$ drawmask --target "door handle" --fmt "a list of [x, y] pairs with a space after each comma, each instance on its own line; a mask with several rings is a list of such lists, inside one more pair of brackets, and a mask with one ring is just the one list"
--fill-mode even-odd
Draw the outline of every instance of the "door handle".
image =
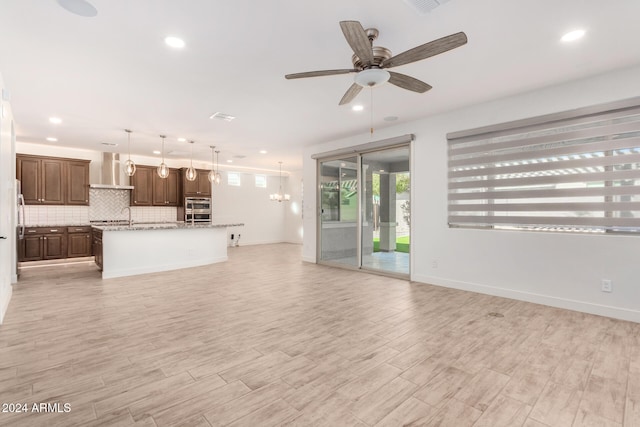
[[0, 236], [0, 239], [4, 239], [3, 240], [7, 239], [7, 236]]

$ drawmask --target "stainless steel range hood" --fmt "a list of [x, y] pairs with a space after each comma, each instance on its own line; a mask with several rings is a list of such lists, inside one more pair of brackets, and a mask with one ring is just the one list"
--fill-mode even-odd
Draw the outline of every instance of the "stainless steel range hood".
[[134, 188], [132, 185], [121, 185], [121, 175], [119, 153], [114, 153], [104, 152], [102, 160], [101, 178], [101, 183], [97, 184], [91, 184], [89, 188], [102, 189], [107, 189], [130, 190]]

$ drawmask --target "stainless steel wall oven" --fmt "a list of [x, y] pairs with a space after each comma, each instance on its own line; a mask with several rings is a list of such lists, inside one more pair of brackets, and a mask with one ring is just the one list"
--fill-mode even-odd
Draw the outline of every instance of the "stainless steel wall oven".
[[202, 223], [210, 223], [212, 219], [212, 209], [211, 205], [212, 199], [210, 198], [190, 197], [186, 197], [184, 206], [185, 218], [184, 217], [185, 222]]

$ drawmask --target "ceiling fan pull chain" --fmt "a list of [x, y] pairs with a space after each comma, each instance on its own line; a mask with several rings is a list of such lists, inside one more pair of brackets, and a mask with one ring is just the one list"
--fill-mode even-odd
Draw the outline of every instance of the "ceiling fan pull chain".
[[370, 118], [371, 122], [370, 131], [370, 136], [372, 140], [373, 138], [373, 134], [374, 130], [373, 123], [373, 86], [370, 86], [370, 105], [371, 103], [370, 112]]

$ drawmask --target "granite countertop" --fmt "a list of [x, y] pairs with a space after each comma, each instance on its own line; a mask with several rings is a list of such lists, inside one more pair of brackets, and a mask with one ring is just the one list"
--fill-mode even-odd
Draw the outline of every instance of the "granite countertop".
[[25, 227], [30, 228], [40, 227], [41, 228], [50, 228], [59, 227], [57, 228], [66, 227], [84, 227], [91, 226], [91, 224], [89, 223], [72, 223], [68, 224], [57, 224], [53, 225], [49, 224], [33, 224], [25, 225]]
[[207, 228], [216, 228], [240, 226], [244, 226], [243, 223], [199, 223], [194, 224], [182, 222], [175, 222], [171, 223], [135, 223], [131, 226], [125, 225], [111, 225], [101, 226], [93, 225], [93, 228], [104, 231], [121, 231], [144, 230], [176, 229]]

